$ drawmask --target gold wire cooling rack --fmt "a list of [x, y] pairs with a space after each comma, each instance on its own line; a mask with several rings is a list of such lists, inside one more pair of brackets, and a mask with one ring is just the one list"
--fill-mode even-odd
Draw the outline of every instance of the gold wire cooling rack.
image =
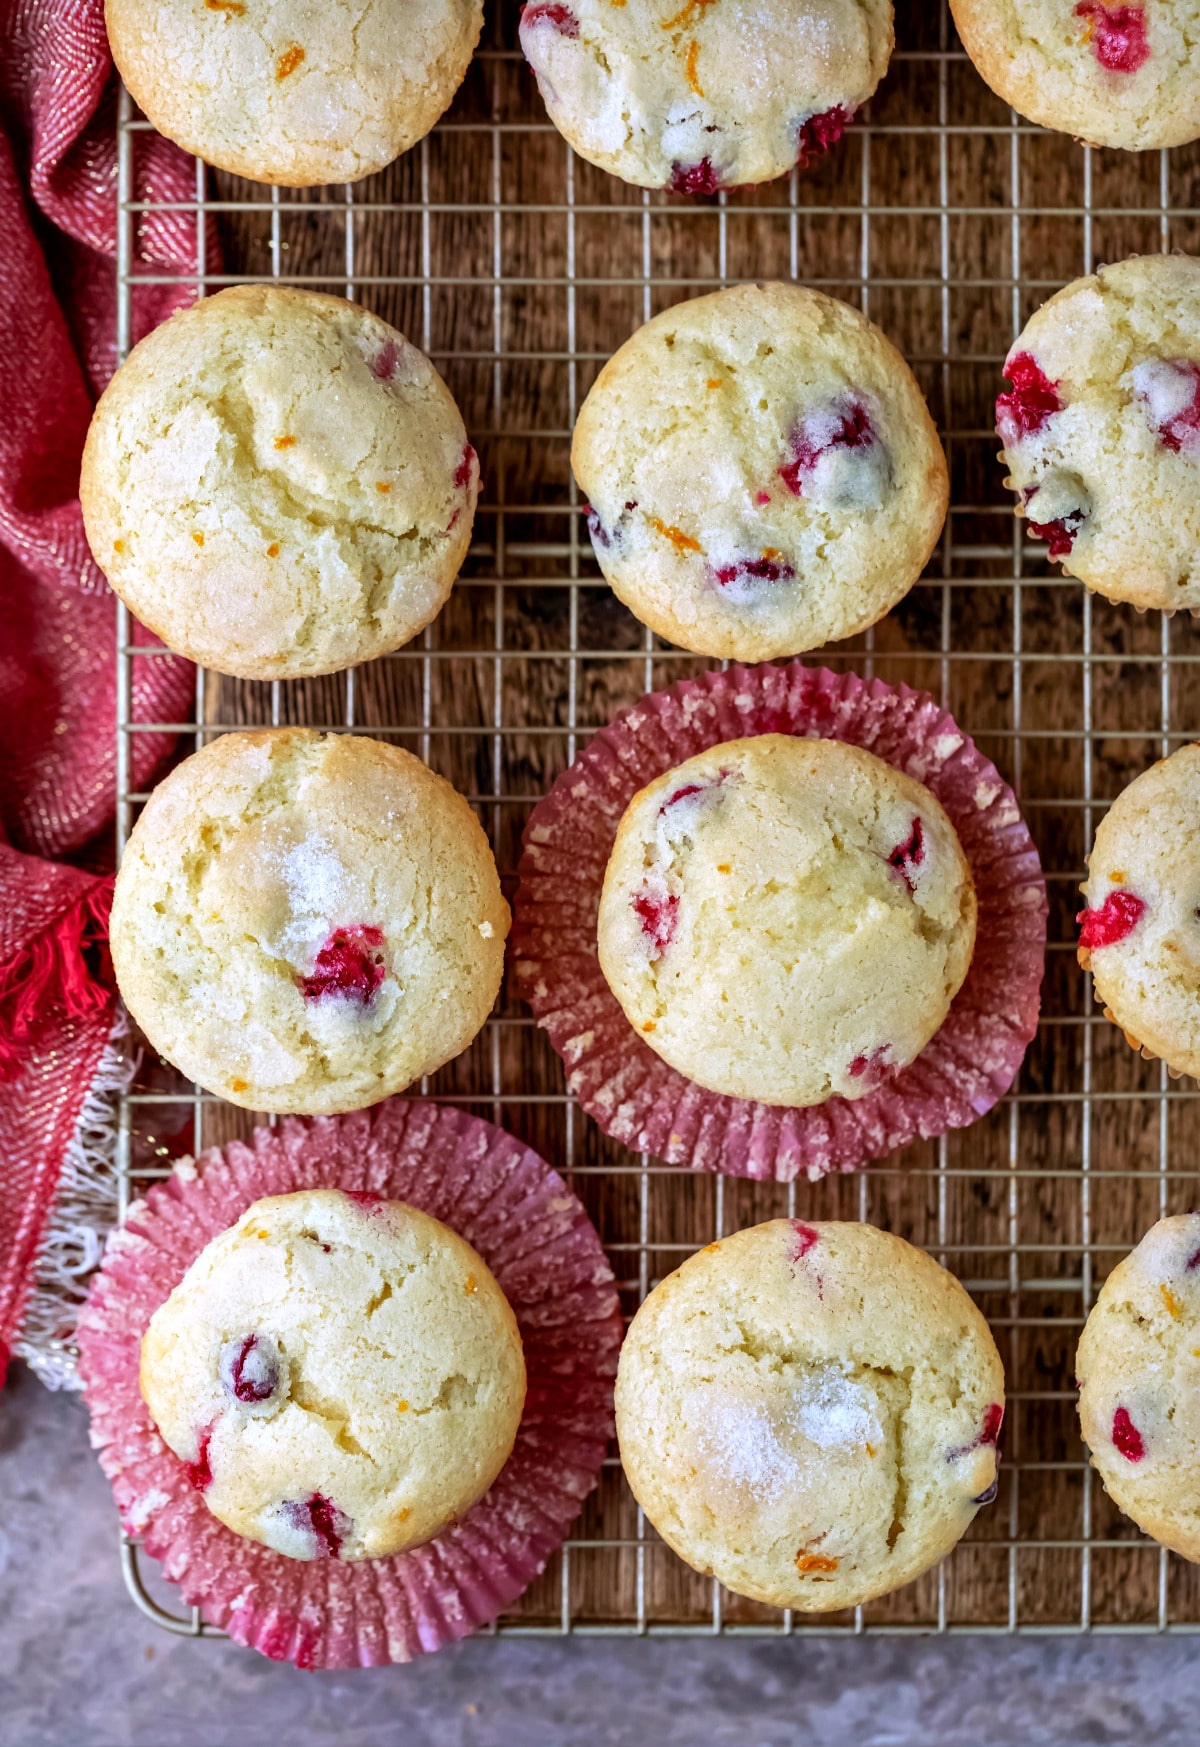
[[[905, 351], [925, 388], [950, 458], [953, 507], [926, 577], [875, 631], [811, 659], [931, 690], [993, 759], [1018, 793], [1044, 859], [1052, 904], [1042, 1027], [1010, 1096], [973, 1129], [909, 1148], [855, 1176], [789, 1186], [690, 1176], [609, 1143], [566, 1095], [561, 1065], [509, 989], [475, 1046], [421, 1089], [502, 1122], [561, 1167], [598, 1224], [629, 1310], [688, 1252], [737, 1227], [783, 1213], [874, 1220], [930, 1249], [962, 1278], [992, 1323], [1007, 1366], [1010, 1403], [998, 1500], [941, 1568], [879, 1603], [819, 1619], [758, 1607], [689, 1572], [655, 1537], [627, 1491], [614, 1454], [564, 1550], [497, 1629], [500, 1633], [652, 1634], [1179, 1631], [1200, 1629], [1200, 1573], [1148, 1541], [1114, 1509], [1085, 1465], [1071, 1387], [1075, 1341], [1100, 1279], [1158, 1216], [1196, 1203], [1200, 1091], [1134, 1054], [1101, 1016], [1074, 956], [1072, 919], [1085, 852], [1108, 803], [1135, 774], [1200, 728], [1200, 632], [1189, 617], [1144, 616], [1090, 597], [1022, 539], [997, 463], [991, 411], [1006, 351], [1032, 309], [1068, 279], [1132, 252], [1200, 249], [1200, 147], [1132, 155], [1092, 150], [1024, 123], [986, 90], [957, 43], [944, 0], [900, 3], [897, 52], [878, 96], [836, 149], [803, 176], [699, 202], [633, 190], [576, 159], [550, 125], [516, 44], [517, 3], [490, 5], [483, 46], [447, 119], [385, 172], [347, 188], [281, 191], [195, 168], [196, 291], [267, 278], [357, 297], [420, 343], [450, 382], [482, 459], [484, 483], [471, 557], [446, 609], [419, 641], [363, 669], [310, 682], [244, 683], [198, 672], [193, 721], [169, 724], [128, 719], [136, 628], [119, 614], [118, 834], [122, 843], [144, 797], [128, 785], [130, 737], [169, 729], [202, 744], [228, 727], [280, 723], [356, 729], [408, 746], [468, 794], [490, 832], [509, 891], [529, 808], [617, 707], [705, 665], [647, 633], [611, 595], [595, 568], [567, 456], [574, 415], [599, 366], [639, 323], [673, 302], [744, 278], [797, 278], [861, 306]], [[122, 1110], [119, 1168], [125, 1203], [181, 1155], [244, 1133], [255, 1119], [196, 1089], [148, 1054]], [[132, 160], [142, 120], [123, 95], [119, 114], [119, 347], [128, 348], [135, 230], [151, 207], [133, 198]], [[126, 1541], [123, 1563], [133, 1599], [170, 1631], [212, 1635]], [[210, 236], [219, 236], [224, 267], [210, 271]]]

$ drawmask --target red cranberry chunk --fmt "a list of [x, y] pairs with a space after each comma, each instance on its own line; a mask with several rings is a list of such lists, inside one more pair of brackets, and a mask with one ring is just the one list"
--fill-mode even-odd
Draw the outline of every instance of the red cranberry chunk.
[[834, 405], [805, 416], [790, 438], [791, 459], [779, 469], [779, 475], [793, 495], [801, 497], [806, 476], [811, 475], [822, 457], [838, 449], [853, 450], [869, 448], [876, 439], [869, 414], [861, 401], [848, 397]]
[[1119, 1406], [1114, 1413], [1112, 1432], [1112, 1441], [1115, 1447], [1128, 1461], [1135, 1463], [1141, 1461], [1145, 1455], [1145, 1443], [1141, 1433], [1134, 1423], [1127, 1409], [1123, 1406]]
[[329, 1499], [318, 1493], [314, 1493], [304, 1500], [284, 1500], [281, 1509], [285, 1519], [292, 1528], [311, 1533], [315, 1542], [316, 1558], [337, 1558], [352, 1526], [350, 1519]]
[[334, 997], [352, 1000], [362, 1006], [369, 1004], [386, 973], [382, 952], [384, 937], [382, 930], [368, 923], [336, 929], [319, 951], [311, 974], [296, 979], [306, 1000]]
[[382, 382], [389, 382], [395, 374], [399, 361], [399, 349], [395, 341], [389, 339], [384, 344], [380, 351], [370, 362], [369, 366], [373, 375]]
[[894, 1064], [889, 1060], [891, 1049], [890, 1044], [884, 1044], [867, 1054], [856, 1056], [849, 1064], [847, 1070], [850, 1077], [863, 1080], [867, 1086], [878, 1086], [894, 1071]]
[[1033, 536], [1048, 543], [1050, 558], [1062, 558], [1071, 554], [1076, 538], [1085, 518], [1081, 510], [1069, 516], [1057, 518], [1048, 522], [1027, 521], [1027, 527]]
[[794, 1219], [790, 1221], [791, 1231], [788, 1247], [788, 1258], [791, 1263], [796, 1264], [803, 1260], [819, 1241], [820, 1235], [816, 1228], [802, 1221]]
[[1169, 361], [1154, 359], [1135, 366], [1132, 375], [1135, 393], [1144, 410], [1151, 427], [1164, 447], [1173, 452], [1200, 447], [1200, 364], [1187, 359]]
[[1136, 73], [1151, 56], [1146, 33], [1145, 7], [1134, 5], [1105, 5], [1099, 0], [1080, 0], [1075, 9], [1075, 15], [1090, 25], [1089, 38], [1096, 60], [1109, 72], [1128, 74]]
[[471, 483], [473, 472], [477, 465], [478, 459], [477, 454], [472, 445], [468, 443], [463, 447], [453, 479], [454, 489], [461, 491], [465, 491]]
[[1004, 1417], [1004, 1407], [998, 1403], [991, 1403], [986, 1410], [979, 1441], [982, 1445], [997, 1445]]
[[1109, 893], [1102, 905], [1094, 909], [1085, 909], [1077, 914], [1076, 920], [1081, 926], [1080, 944], [1087, 950], [1095, 950], [1117, 944], [1126, 939], [1136, 928], [1147, 908], [1146, 902], [1128, 890], [1118, 889]]
[[840, 105], [808, 117], [799, 125], [797, 147], [797, 165], [802, 168], [814, 157], [826, 152], [839, 141], [845, 129], [854, 117], [854, 110]]
[[887, 857], [888, 865], [899, 874], [910, 892], [915, 890], [915, 871], [925, 862], [926, 850], [922, 821], [919, 817], [914, 817], [908, 838], [896, 846]]
[[557, 0], [550, 0], [550, 3], [528, 4], [523, 8], [520, 23], [522, 29], [543, 25], [551, 27], [559, 33], [570, 38], [579, 38], [579, 21], [570, 7]]
[[731, 564], [716, 568], [714, 573], [716, 582], [723, 587], [728, 587], [737, 583], [758, 581], [777, 583], [794, 579], [795, 575], [794, 567], [783, 558], [763, 556], [756, 558], [740, 559]]
[[1005, 445], [1010, 446], [1025, 437], [1039, 432], [1053, 415], [1062, 410], [1064, 404], [1058, 392], [1059, 384], [1049, 379], [1029, 352], [1019, 352], [1009, 360], [1004, 374], [1012, 384], [1012, 390], [999, 394], [996, 404], [997, 427]]
[[676, 194], [710, 196], [717, 194], [724, 185], [719, 174], [708, 157], [704, 157], [698, 163], [686, 165], [677, 161], [673, 163], [669, 185], [670, 191]]
[[657, 954], [661, 954], [669, 946], [675, 935], [678, 923], [679, 897], [673, 894], [644, 891], [634, 895], [632, 903], [641, 925]]
[[214, 1428], [211, 1424], [201, 1430], [198, 1436], [196, 1458], [191, 1462], [185, 1462], [184, 1466], [186, 1478], [191, 1486], [198, 1491], [204, 1491], [211, 1483], [213, 1476], [210, 1453]]
[[361, 1211], [368, 1212], [374, 1211], [383, 1206], [384, 1200], [383, 1195], [377, 1191], [367, 1190], [343, 1190], [344, 1195]]
[[277, 1352], [273, 1343], [263, 1336], [252, 1333], [227, 1343], [222, 1349], [219, 1362], [219, 1375], [224, 1388], [241, 1404], [256, 1404], [269, 1400], [278, 1390], [280, 1375]]

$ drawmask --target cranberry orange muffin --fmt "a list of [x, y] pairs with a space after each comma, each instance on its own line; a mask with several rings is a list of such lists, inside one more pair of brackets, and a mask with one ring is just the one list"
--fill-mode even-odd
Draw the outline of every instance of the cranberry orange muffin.
[[295, 1559], [379, 1557], [422, 1544], [463, 1514], [486, 1492], [512, 1451], [525, 1399], [525, 1370], [520, 1333], [504, 1294], [479, 1254], [444, 1224], [411, 1206], [373, 1196], [317, 1188], [260, 1200], [204, 1249], [150, 1321], [141, 1343], [141, 1393], [164, 1442], [183, 1461], [212, 1514], [238, 1533]]
[[1200, 1561], [1200, 1216], [1194, 1212], [1161, 1219], [1107, 1277], [1088, 1318], [1079, 1345], [1076, 1362], [1081, 1428], [1094, 1465], [1115, 1503], [1154, 1539], [1192, 1561]]
[[589, 526], [597, 561], [618, 597], [658, 634], [697, 653], [753, 661], [814, 648], [862, 630], [882, 617], [915, 583], [942, 529], [949, 494], [944, 456], [918, 385], [897, 350], [858, 311], [818, 293], [789, 284], [738, 287], [677, 305], [641, 327], [604, 367], [583, 404], [575, 429], [571, 464], [590, 505]]
[[1168, 611], [1200, 608], [1200, 260], [1183, 256], [1133, 257], [1071, 284], [1036, 311], [1010, 352], [1004, 368], [1011, 385], [997, 400], [997, 422], [1010, 478], [1029, 528], [1070, 573], [1109, 599]]
[[130, 838], [116, 881], [110, 928], [113, 963], [123, 998], [155, 1048], [206, 1089], [253, 1110], [318, 1114], [356, 1109], [396, 1092], [461, 1052], [482, 1027], [499, 989], [509, 917], [488, 841], [468, 803], [448, 783], [400, 748], [362, 737], [290, 729], [226, 734], [178, 766], [152, 794]]
[[1190, 744], [1149, 768], [1121, 792], [1098, 828], [1083, 888], [1086, 906], [1077, 919], [1080, 924], [1079, 962], [1090, 972], [1107, 1017], [1123, 1030], [1132, 1047], [1165, 1061], [1173, 1073], [1200, 1076], [1200, 774], [1200, 744]]
[[769, 734], [714, 746], [653, 781], [632, 799], [621, 821], [606, 872], [599, 910], [598, 949], [602, 972], [635, 1031], [670, 1065], [708, 1090], [775, 1105], [810, 1106], [833, 1096], [858, 1099], [915, 1059], [941, 1025], [971, 964], [977, 911], [972, 877], [953, 826], [935, 797], [919, 783], [861, 748], [835, 741]]
[[1139, 150], [1183, 144], [1200, 136], [1200, 82], [1195, 71], [1195, 45], [1200, 22], [1200, 0], [950, 0], [951, 10], [964, 47], [984, 80], [1006, 103], [1039, 124], [1075, 135], [1090, 144]]
[[120, 0], [106, 0], [105, 17], [114, 59], [137, 104], [160, 132], [212, 165], [259, 181], [299, 186], [355, 180], [381, 169], [427, 134], [447, 107], [464, 76], [482, 29], [482, 0], [325, 0], [319, 7], [298, 0]]
[[687, 1563], [737, 1593], [776, 1606], [819, 1612], [854, 1606], [909, 1582], [948, 1553], [997, 1489], [997, 1444], [1004, 1411], [1004, 1372], [987, 1324], [958, 1281], [921, 1250], [870, 1225], [774, 1220], [727, 1237], [692, 1256], [650, 1294], [632, 1322], [620, 1356], [616, 1401], [621, 1460], [631, 1488], [657, 1531]]
[[113, 378], [95, 410], [83, 458], [81, 493], [86, 531], [96, 561], [132, 612], [171, 648], [219, 672], [260, 679], [327, 673], [377, 656], [406, 643], [440, 611], [468, 550], [478, 485], [478, 466], [456, 404], [428, 358], [378, 317], [341, 299], [273, 286], [234, 287], [177, 314], [142, 340]]
[[644, 0], [616, 7], [611, 0], [530, 0], [521, 13], [520, 39], [553, 122], [579, 156], [635, 185], [694, 195], [774, 179], [833, 145], [886, 72], [894, 40], [892, 0], [720, 0]]

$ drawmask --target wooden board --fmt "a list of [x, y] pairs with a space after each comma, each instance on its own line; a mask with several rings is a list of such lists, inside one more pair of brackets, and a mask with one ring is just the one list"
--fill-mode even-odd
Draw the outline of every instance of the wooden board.
[[[955, 508], [926, 578], [874, 633], [826, 652], [830, 663], [932, 690], [1016, 785], [1044, 859], [1052, 898], [1044, 1022], [1012, 1097], [970, 1131], [909, 1149], [856, 1177], [788, 1190], [645, 1168], [566, 1103], [561, 1065], [510, 991], [485, 1034], [429, 1088], [499, 1119], [565, 1169], [599, 1226], [631, 1309], [647, 1286], [716, 1234], [782, 1212], [871, 1218], [934, 1250], [967, 1282], [995, 1328], [1008, 1369], [1010, 1404], [999, 1498], [942, 1570], [863, 1611], [867, 1625], [1045, 1625], [1200, 1622], [1200, 1587], [1192, 1569], [1147, 1544], [1086, 1476], [1072, 1396], [1073, 1354], [1085, 1306], [1109, 1267], [1160, 1213], [1196, 1203], [1197, 1090], [1133, 1055], [1100, 1016], [1073, 955], [1071, 922], [1089, 836], [1109, 799], [1145, 765], [1200, 725], [1200, 639], [1193, 624], [1096, 602], [1017, 539], [991, 424], [1002, 359], [1021, 321], [1052, 289], [1098, 262], [1136, 251], [1198, 247], [1198, 149], [1135, 157], [1095, 152], [1014, 122], [962, 58], [942, 6], [909, 0], [898, 19], [899, 53], [865, 123], [807, 175], [712, 202], [645, 196], [570, 158], [515, 47], [516, 4], [490, 5], [484, 46], [449, 117], [423, 146], [352, 191], [353, 292], [432, 353], [459, 400], [483, 463], [484, 490], [471, 559], [447, 609], [418, 644], [357, 672], [349, 705], [345, 676], [278, 687], [207, 678], [202, 722], [354, 724], [414, 749], [476, 801], [510, 885], [530, 804], [618, 705], [706, 665], [650, 639], [598, 579], [568, 469], [569, 426], [600, 364], [645, 317], [682, 298], [742, 277], [793, 276], [861, 304], [913, 360], [949, 450]], [[614, 1459], [570, 1547], [520, 1604], [521, 1624], [746, 1624], [779, 1629], [780, 1615], [712, 1590], [642, 1529]], [[334, 292], [346, 289], [346, 191], [291, 193], [218, 177], [218, 196], [246, 208], [217, 213], [228, 276], [287, 276]], [[192, 1105], [170, 1069], [146, 1065], [141, 1090], [179, 1091], [180, 1104], [133, 1104], [135, 1166], [147, 1168], [193, 1146]], [[244, 1132], [251, 1118], [209, 1102], [199, 1116], [204, 1145]]]

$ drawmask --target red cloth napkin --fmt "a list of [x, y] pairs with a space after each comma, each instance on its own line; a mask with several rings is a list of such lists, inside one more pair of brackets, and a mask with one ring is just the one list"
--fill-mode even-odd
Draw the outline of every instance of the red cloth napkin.
[[[115, 999], [103, 944], [111, 891], [111, 824], [115, 792], [115, 602], [88, 552], [77, 498], [79, 463], [93, 400], [115, 365], [116, 89], [99, 0], [0, 0], [0, 614], [0, 1229], [0, 1380], [25, 1307], [67, 1145], [111, 1027]], [[132, 685], [134, 719], [178, 722], [191, 714], [192, 668], [174, 656], [135, 661]], [[139, 199], [186, 200], [195, 193], [194, 165], [176, 149], [150, 132], [137, 135], [136, 183]], [[136, 262], [147, 272], [196, 270], [194, 216], [156, 213], [140, 221]], [[146, 286], [135, 293], [135, 330], [142, 333], [192, 296], [188, 288]], [[163, 736], [133, 735], [129, 746], [132, 783], [145, 786], [172, 745]]]

